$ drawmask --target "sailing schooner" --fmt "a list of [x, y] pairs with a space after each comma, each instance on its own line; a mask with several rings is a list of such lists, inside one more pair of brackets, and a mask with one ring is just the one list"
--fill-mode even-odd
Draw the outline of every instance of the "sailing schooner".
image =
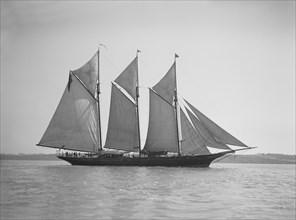
[[[207, 167], [215, 160], [239, 150], [253, 149], [234, 137], [202, 113], [186, 100], [183, 100], [181, 106], [177, 91], [176, 68], [176, 53], [174, 63], [166, 74], [156, 85], [149, 89], [149, 121], [146, 142], [142, 150], [140, 136], [139, 101], [138, 54], [124, 70], [112, 83], [108, 125], [105, 146], [102, 145], [100, 111], [100, 85], [99, 60], [100, 50], [84, 65], [76, 70], [69, 72], [69, 79], [59, 104], [43, 136], [37, 146], [56, 148], [63, 150], [79, 151], [79, 154], [63, 153], [57, 156], [73, 165], [90, 165], [100, 166], [104, 165], [117, 166], [182, 166]], [[219, 153], [211, 153], [210, 148], [219, 149]], [[229, 145], [242, 147], [238, 149], [232, 149]], [[87, 152], [87, 154], [80, 154], [80, 152]]]

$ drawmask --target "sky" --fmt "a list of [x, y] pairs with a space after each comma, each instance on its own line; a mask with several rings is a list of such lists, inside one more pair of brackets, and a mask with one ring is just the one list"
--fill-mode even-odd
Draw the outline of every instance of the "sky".
[[166, 73], [174, 61], [174, 53], [178, 54], [177, 67], [178, 93], [206, 115], [230, 133], [249, 146], [258, 148], [245, 152], [246, 154], [269, 153], [295, 154], [295, 1], [1, 1], [1, 153], [55, 153], [55, 149], [35, 146], [41, 138], [58, 104], [67, 83], [69, 70], [74, 70], [85, 64], [96, 52], [102, 43], [108, 48], [100, 47], [100, 71], [102, 83], [101, 107], [102, 119], [102, 134], [104, 143], [107, 127], [110, 98], [111, 83], [135, 57], [137, 49], [141, 50], [139, 59], [141, 140], [145, 144], [148, 122], [148, 87], [154, 86]]

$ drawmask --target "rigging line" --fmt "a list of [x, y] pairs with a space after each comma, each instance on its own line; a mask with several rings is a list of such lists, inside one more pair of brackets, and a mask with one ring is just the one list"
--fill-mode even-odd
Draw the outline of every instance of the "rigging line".
[[102, 60], [106, 61], [116, 72], [120, 72], [120, 69], [114, 65], [113, 65], [111, 61], [110, 61], [103, 55], [100, 56], [104, 59]]
[[[228, 114], [224, 114], [226, 113], [223, 111], [221, 111], [221, 106], [219, 109], [219, 105], [218, 101], [213, 101], [209, 95], [207, 93], [200, 89], [200, 87], [195, 83], [196, 81], [196, 79], [193, 79], [187, 72], [183, 71], [182, 72], [190, 79], [189, 81], [191, 85], [194, 86], [195, 89], [199, 90], [203, 97], [204, 95], [206, 98], [205, 100], [209, 103], [210, 103], [211, 106], [208, 107], [210, 107], [212, 106], [222, 114], [223, 118], [226, 118], [227, 120], [235, 130], [239, 130], [237, 126], [231, 120]], [[187, 81], [188, 83], [188, 80], [186, 80]]]
[[[147, 69], [151, 72], [158, 72], [155, 77], [151, 77], [149, 80], [151, 81], [151, 79], [154, 80], [156, 80], [162, 77], [163, 77], [163, 72], [159, 71], [156, 71], [151, 68], [151, 67], [141, 60], [141, 64], [142, 63], [144, 67], [149, 68]], [[149, 84], [151, 84], [150, 82]]]

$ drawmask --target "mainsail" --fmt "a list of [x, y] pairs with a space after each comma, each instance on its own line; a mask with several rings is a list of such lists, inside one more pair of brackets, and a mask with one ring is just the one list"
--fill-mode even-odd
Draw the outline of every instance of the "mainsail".
[[[107, 133], [105, 148], [111, 148], [120, 150], [131, 151], [137, 151], [139, 148], [139, 124], [137, 116], [137, 104], [135, 99], [137, 94], [138, 74], [138, 58], [136, 57], [122, 73], [116, 78], [115, 83], [112, 83], [111, 99], [108, 128]], [[129, 97], [124, 93], [128, 93], [131, 97]]]
[[97, 101], [95, 98], [95, 92], [96, 80], [98, 76], [97, 68], [98, 53], [96, 53], [90, 61], [85, 65], [69, 74], [69, 80], [59, 104], [45, 132], [38, 145], [41, 146], [66, 149], [92, 152], [96, 152], [99, 147], [97, 119], [98, 118]]

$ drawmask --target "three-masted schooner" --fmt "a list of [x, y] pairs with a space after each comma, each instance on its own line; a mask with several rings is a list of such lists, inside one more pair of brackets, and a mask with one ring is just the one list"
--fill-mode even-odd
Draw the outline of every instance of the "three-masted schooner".
[[[73, 165], [118, 166], [172, 166], [207, 167], [215, 160], [238, 150], [251, 149], [252, 147], [247, 146], [215, 123], [187, 101], [183, 101], [184, 105], [180, 105], [177, 91], [176, 68], [176, 53], [174, 63], [166, 74], [156, 85], [149, 89], [150, 102], [149, 109], [149, 121], [146, 142], [142, 149], [140, 138], [139, 104], [138, 53], [134, 59], [112, 83], [109, 119], [105, 144], [102, 145], [100, 109], [100, 86], [99, 61], [100, 49], [88, 62], [80, 68], [69, 73], [69, 79], [59, 104], [43, 136], [37, 146], [56, 148], [66, 151], [57, 156]], [[211, 153], [210, 148], [220, 149], [219, 153]], [[228, 145], [238, 146], [240, 149], [233, 149]], [[71, 153], [67, 151], [77, 151], [80, 153]]]

